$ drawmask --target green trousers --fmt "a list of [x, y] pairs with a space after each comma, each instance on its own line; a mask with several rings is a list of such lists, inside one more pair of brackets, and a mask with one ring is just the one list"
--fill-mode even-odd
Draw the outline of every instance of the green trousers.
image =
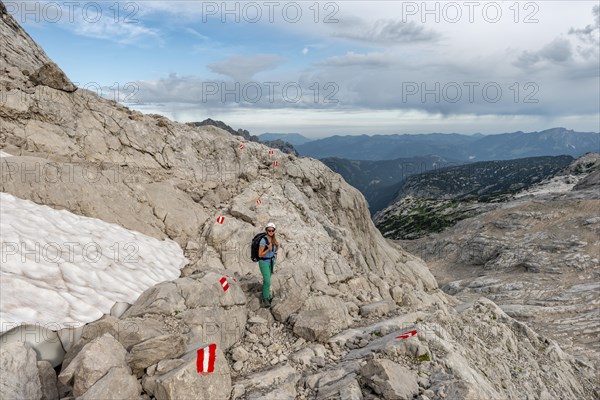
[[271, 276], [273, 272], [275, 261], [274, 259], [270, 260], [259, 260], [259, 266], [260, 270], [263, 277], [263, 284], [262, 297], [266, 300], [270, 300], [271, 296], [270, 295], [270, 290]]

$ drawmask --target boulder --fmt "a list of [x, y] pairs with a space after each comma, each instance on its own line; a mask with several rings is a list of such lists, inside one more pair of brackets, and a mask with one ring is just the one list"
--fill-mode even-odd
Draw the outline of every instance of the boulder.
[[107, 333], [85, 345], [66, 368], [61, 371], [58, 378], [64, 385], [73, 385], [73, 395], [80, 396], [90, 388], [112, 368], [117, 367], [129, 368], [126, 362], [126, 349], [111, 335]]
[[323, 343], [327, 342], [329, 338], [347, 326], [347, 321], [341, 320], [339, 311], [332, 309], [323, 309], [321, 310], [302, 311], [296, 316], [293, 331], [296, 335], [310, 341], [315, 341]]
[[55, 367], [61, 364], [65, 353], [58, 334], [54, 331], [43, 327], [40, 325], [21, 325], [3, 334], [0, 338], [2, 345], [9, 343], [20, 342], [27, 342], [29, 346], [35, 350], [36, 355], [39, 360], [47, 360]]
[[188, 343], [194, 342], [199, 338], [203, 342], [217, 343], [224, 351], [240, 340], [245, 330], [246, 325], [247, 311], [246, 307], [239, 305], [226, 307], [219, 306], [194, 308], [185, 311], [178, 316], [189, 328], [187, 335], [187, 339]]
[[396, 400], [409, 400], [419, 393], [419, 386], [414, 373], [402, 366], [387, 359], [378, 359], [376, 360], [371, 360], [360, 369], [360, 373], [368, 386], [385, 399]]
[[42, 395], [41, 387], [35, 352], [29, 344], [21, 342], [13, 342], [0, 346], [0, 398], [5, 399], [40, 399]]
[[366, 304], [360, 307], [360, 315], [364, 317], [380, 317], [385, 315], [392, 311], [396, 308], [396, 303], [392, 300], [385, 300], [379, 301], [374, 303]]
[[144, 369], [164, 359], [175, 359], [182, 355], [186, 349], [185, 340], [183, 336], [178, 334], [172, 334], [157, 336], [137, 344], [132, 347], [126, 358], [128, 364], [136, 375], [142, 376]]
[[57, 384], [57, 376], [55, 371], [51, 364], [47, 361], [38, 361], [37, 364], [42, 394], [41, 400], [58, 400], [59, 396]]
[[121, 320], [111, 316], [105, 316], [104, 318], [84, 326], [81, 332], [80, 340], [68, 350], [63, 360], [62, 369], [64, 370], [77, 355], [85, 345], [107, 333], [111, 335], [121, 343], [126, 350], [130, 349], [134, 345], [154, 337], [165, 334], [163, 324], [156, 320], [149, 318], [129, 318]]
[[82, 395], [77, 400], [97, 400], [101, 399], [106, 400], [137, 399], [141, 392], [141, 386], [136, 377], [131, 374], [131, 370], [126, 367], [112, 367], [106, 374], [97, 381]]
[[77, 88], [66, 76], [62, 70], [53, 62], [48, 62], [42, 66], [30, 76], [31, 82], [35, 85], [42, 85], [66, 92], [73, 92], [77, 90]]
[[159, 314], [164, 314], [168, 315], [177, 312], [182, 312], [185, 308], [185, 302], [177, 285], [173, 282], [163, 282], [144, 291], [131, 307], [123, 313], [122, 318], [135, 317], [140, 317], [150, 313]]
[[226, 359], [222, 351], [217, 347], [214, 372], [203, 375], [197, 372], [197, 348], [191, 351], [181, 358], [184, 363], [163, 374], [156, 373], [151, 377], [145, 377], [143, 381], [144, 390], [159, 400], [199, 399], [228, 399], [231, 392], [231, 379], [229, 367]]
[[247, 350], [240, 346], [234, 348], [231, 352], [232, 359], [235, 361], [239, 361], [243, 362], [249, 359], [249, 354]]

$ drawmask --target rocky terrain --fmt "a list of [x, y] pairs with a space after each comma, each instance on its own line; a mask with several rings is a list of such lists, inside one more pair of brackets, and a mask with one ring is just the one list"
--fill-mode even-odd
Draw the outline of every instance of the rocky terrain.
[[397, 199], [373, 217], [374, 222], [385, 237], [393, 239], [415, 239], [432, 232], [439, 232], [463, 219], [471, 217], [501, 206], [502, 202], [508, 201], [517, 193], [524, 191], [541, 182], [552, 177], [567, 168], [573, 160], [569, 155], [555, 157], [539, 157], [502, 161], [488, 161], [449, 167], [410, 176], [402, 184], [397, 193]]
[[[461, 303], [443, 292], [423, 261], [383, 238], [370, 220], [364, 196], [319, 162], [280, 153], [212, 126], [199, 127], [172, 122], [158, 115], [143, 115], [76, 87], [30, 38], [0, 4], [0, 92], [5, 95], [0, 106], [0, 149], [11, 157], [1, 157], [1, 192], [80, 215], [97, 218], [160, 240], [168, 238], [180, 245], [189, 261], [178, 279], [160, 283], [144, 291], [133, 304], [117, 304], [109, 315], [79, 328], [48, 332], [32, 341], [4, 340], [0, 342], [0, 397], [14, 399], [172, 399], [191, 398], [214, 399], [334, 399], [518, 399], [598, 398], [599, 392], [595, 367], [563, 351], [555, 341], [520, 323], [483, 296], [472, 303]], [[248, 243], [268, 221], [275, 221], [282, 246], [272, 284], [275, 299], [271, 309], [258, 308], [260, 279], [257, 266], [249, 261]], [[43, 357], [59, 348], [67, 353], [54, 365]], [[226, 277], [230, 287], [226, 292], [219, 280]]]
[[255, 142], [260, 142], [272, 148], [281, 150], [283, 153], [296, 155], [297, 157], [298, 154], [293, 145], [281, 139], [265, 140], [261, 140], [258, 136], [252, 135], [247, 130], [239, 128], [237, 131], [228, 125], [221, 121], [216, 121], [209, 118], [200, 122], [192, 122], [190, 125], [199, 127], [204, 126], [215, 126], [229, 132], [233, 135], [240, 136], [247, 140]]
[[600, 283], [600, 238], [600, 187], [598, 180], [600, 157], [597, 153], [590, 153], [574, 162], [560, 174], [516, 195], [513, 199], [492, 210], [475, 217], [459, 222], [456, 226], [418, 240], [400, 242], [405, 248], [425, 259], [444, 291], [466, 302], [474, 301], [483, 295], [497, 303], [506, 313], [554, 339], [571, 352], [597, 362], [600, 358]]

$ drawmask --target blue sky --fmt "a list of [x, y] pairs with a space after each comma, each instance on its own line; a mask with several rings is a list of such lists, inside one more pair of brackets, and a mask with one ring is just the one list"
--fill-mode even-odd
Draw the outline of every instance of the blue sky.
[[4, 2], [7, 8], [69, 77], [82, 87], [100, 88], [103, 96], [118, 99], [143, 112], [159, 113], [183, 122], [214, 118], [256, 134], [267, 132], [297, 132], [310, 137], [347, 134], [425, 133], [429, 132], [492, 133], [541, 130], [557, 126], [586, 131], [600, 131], [600, 49], [598, 1], [484, 2], [396, 2], [392, 1], [286, 2], [135, 1], [125, 2]]

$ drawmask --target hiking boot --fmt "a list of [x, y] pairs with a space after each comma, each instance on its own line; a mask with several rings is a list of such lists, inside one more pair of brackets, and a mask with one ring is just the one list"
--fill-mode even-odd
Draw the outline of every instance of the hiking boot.
[[261, 298], [260, 302], [261, 308], [269, 308], [271, 305], [271, 299], [265, 299]]

